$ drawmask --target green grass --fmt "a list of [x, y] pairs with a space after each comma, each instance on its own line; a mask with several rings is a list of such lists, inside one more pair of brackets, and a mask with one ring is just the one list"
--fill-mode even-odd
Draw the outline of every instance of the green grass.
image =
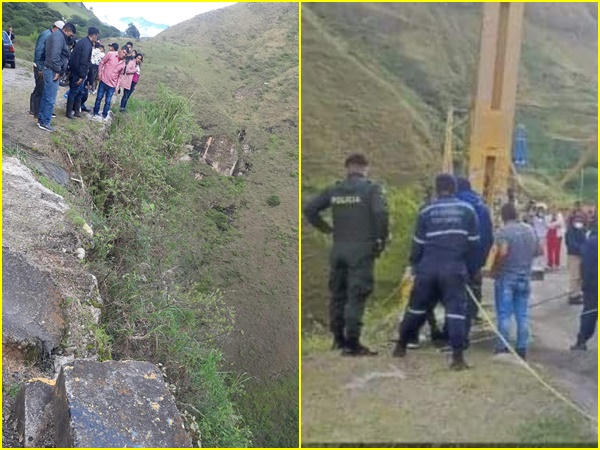
[[211, 277], [207, 264], [216, 250], [235, 236], [235, 231], [217, 210], [238, 203], [246, 184], [234, 178], [221, 177], [206, 169], [202, 181], [194, 177], [199, 167], [173, 163], [184, 144], [202, 135], [191, 114], [189, 101], [164, 87], [159, 87], [155, 102], [139, 100], [132, 107], [130, 114], [118, 117], [104, 140], [99, 140], [91, 122], [75, 134], [60, 133], [61, 144], [70, 147], [75, 164], [81, 169], [88, 196], [72, 199], [95, 232], [92, 246], [88, 248], [90, 270], [101, 279], [100, 290], [105, 301], [101, 326], [94, 329], [100, 359], [143, 359], [164, 365], [179, 406], [195, 416], [204, 446], [248, 446], [251, 441], [251, 433], [237, 415], [232, 398], [243, 391], [243, 386], [228, 374], [221, 372], [222, 354], [217, 350], [219, 339], [230, 332], [234, 320], [232, 310], [223, 303], [221, 294], [210, 285], [199, 281]]
[[255, 447], [277, 447], [282, 448], [298, 446], [297, 426], [298, 422], [298, 392], [299, 388], [298, 373], [296, 372], [269, 382], [255, 383], [247, 385], [247, 391], [238, 401], [238, 406], [247, 424], [253, 431], [253, 443]]
[[[15, 46], [18, 52], [24, 36], [34, 35], [34, 44], [40, 32], [49, 27], [57, 20], [71, 21], [77, 27], [77, 36], [86, 36], [88, 27], [95, 26], [100, 30], [101, 36], [119, 35], [120, 31], [114, 27], [103, 24], [96, 16], [81, 3], [71, 2], [54, 2], [50, 3], [40, 2], [3, 2], [2, 7], [2, 19], [3, 31], [11, 24], [16, 35]], [[18, 57], [23, 58], [19, 53]]]

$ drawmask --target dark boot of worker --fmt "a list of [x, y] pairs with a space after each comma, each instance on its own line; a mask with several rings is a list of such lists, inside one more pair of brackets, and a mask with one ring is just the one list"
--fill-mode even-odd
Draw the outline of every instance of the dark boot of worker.
[[341, 350], [345, 349], [346, 345], [346, 342], [343, 333], [338, 334], [337, 332], [335, 335], [334, 333], [334, 338], [332, 346], [332, 350]]
[[583, 342], [578, 339], [577, 343], [570, 347], [571, 351], [587, 351], [587, 345]]
[[346, 345], [342, 353], [343, 356], [375, 356], [379, 353], [371, 350], [365, 346], [361, 344], [358, 338], [348, 338], [346, 341]]
[[392, 356], [395, 357], [402, 358], [406, 356], [407, 349], [407, 345], [401, 341], [399, 340], [396, 344], [396, 345], [393, 351]]
[[572, 305], [583, 305], [584, 301], [583, 300], [583, 296], [581, 295], [571, 295], [569, 298], [569, 304]]
[[460, 371], [464, 370], [469, 369], [469, 367], [465, 361], [463, 351], [458, 350], [460, 351], [454, 350], [452, 356], [452, 360], [450, 365], [450, 369], [454, 371]]
[[81, 118], [81, 99], [76, 99], [74, 102], [73, 106], [74, 114], [73, 112], [74, 117]]
[[527, 353], [526, 349], [516, 349], [516, 352], [519, 357], [523, 360], [526, 360], [527, 358]]
[[70, 119], [74, 119], [73, 112], [74, 101], [70, 99], [67, 100], [66, 111], [66, 117]]

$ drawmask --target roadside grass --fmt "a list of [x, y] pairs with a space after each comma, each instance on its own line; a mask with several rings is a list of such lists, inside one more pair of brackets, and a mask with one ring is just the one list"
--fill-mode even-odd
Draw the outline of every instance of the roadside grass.
[[[249, 427], [254, 430], [253, 443], [254, 447], [275, 447], [286, 448], [298, 446], [298, 436], [291, 431], [297, 429], [299, 415], [298, 402], [298, 373], [296, 372], [265, 382], [248, 383], [246, 392], [238, 398], [237, 403], [240, 411]], [[290, 402], [289, 398], [296, 398], [296, 403]]]
[[596, 442], [593, 426], [563, 403], [551, 395], [515, 363], [491, 359], [489, 348], [478, 347], [469, 351], [469, 360], [473, 368], [465, 373], [456, 374], [448, 371], [446, 357], [427, 345], [409, 355], [404, 361], [389, 357], [392, 348], [387, 345], [377, 347], [383, 354], [376, 358], [344, 358], [327, 349], [328, 336], [322, 335], [303, 340], [311, 354], [303, 356], [303, 405], [303, 445], [335, 443], [386, 442], [399, 444], [438, 443], [457, 447], [475, 444], [483, 446], [551, 446], [555, 444], [572, 444], [577, 447]]
[[[80, 169], [87, 195], [71, 198], [94, 231], [93, 245], [88, 249], [90, 270], [98, 276], [101, 293], [105, 301], [101, 327], [96, 332], [103, 358], [136, 358], [163, 364], [168, 382], [182, 411], [187, 410], [198, 422], [202, 446], [248, 446], [251, 441], [251, 432], [236, 413], [233, 397], [243, 391], [243, 386], [220, 368], [222, 357], [218, 345], [231, 331], [234, 319], [232, 310], [223, 303], [221, 294], [211, 282], [207, 264], [216, 249], [236, 235], [235, 230], [217, 210], [238, 202], [246, 184], [239, 179], [218, 176], [204, 165], [175, 163], [184, 144], [201, 135], [201, 131], [194, 122], [188, 100], [160, 86], [154, 102], [138, 100], [130, 114], [118, 116], [102, 140], [94, 124], [84, 125], [78, 133], [64, 132], [58, 136], [60, 144], [69, 150], [75, 164]], [[201, 171], [204, 176], [199, 181], [195, 175]]]

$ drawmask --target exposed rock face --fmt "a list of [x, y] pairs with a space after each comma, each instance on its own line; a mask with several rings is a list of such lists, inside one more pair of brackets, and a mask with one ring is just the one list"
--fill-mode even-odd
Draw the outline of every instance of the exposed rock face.
[[17, 418], [17, 427], [19, 434], [23, 439], [23, 443], [25, 447], [44, 447], [49, 444], [52, 445], [52, 404], [54, 388], [54, 380], [45, 380], [43, 381], [34, 381], [26, 383], [18, 393], [15, 404], [15, 411]]
[[160, 370], [151, 363], [136, 361], [119, 362], [115, 361], [100, 362], [80, 360], [75, 360], [73, 365], [63, 366], [56, 385], [54, 404], [54, 417], [56, 424], [56, 447], [168, 447], [192, 447], [184, 430], [182, 421], [171, 394], [167, 389]]
[[31, 345], [47, 354], [51, 353], [61, 342], [79, 356], [86, 357], [96, 353], [89, 327], [98, 323], [101, 302], [95, 277], [83, 269], [77, 255], [81, 255], [83, 231], [76, 229], [67, 217], [69, 208], [62, 197], [54, 193], [39, 183], [32, 172], [17, 159], [4, 157], [3, 165], [3, 343], [23, 349]]

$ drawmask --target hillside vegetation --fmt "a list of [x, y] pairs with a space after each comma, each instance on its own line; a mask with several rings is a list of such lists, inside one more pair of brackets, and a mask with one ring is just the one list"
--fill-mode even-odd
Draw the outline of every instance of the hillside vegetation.
[[[305, 198], [343, 174], [341, 168], [342, 156], [351, 151], [363, 151], [371, 157], [373, 177], [393, 186], [403, 186], [420, 191], [430, 184], [431, 174], [440, 168], [447, 108], [451, 105], [457, 110], [468, 111], [475, 74], [482, 12], [480, 3], [314, 3], [303, 5], [303, 174], [302, 187]], [[528, 186], [537, 186], [535, 191], [545, 196], [553, 195], [557, 181], [576, 161], [589, 144], [581, 141], [597, 135], [597, 5], [589, 3], [527, 3], [517, 102], [517, 122], [526, 124], [529, 140], [530, 165], [525, 174]], [[312, 260], [324, 257], [324, 247], [313, 230], [306, 228], [303, 234], [303, 253], [305, 265], [303, 271], [303, 317], [323, 319], [322, 310], [326, 300], [325, 261], [321, 267]], [[595, 201], [597, 194], [597, 160], [591, 160], [585, 168], [584, 199]], [[465, 152], [466, 126], [456, 129], [457, 152]], [[580, 180], [567, 187], [571, 195], [579, 195]], [[396, 263], [398, 281], [402, 273], [404, 254]], [[384, 297], [390, 292], [380, 287], [378, 295]], [[421, 200], [413, 195], [412, 202]]]
[[74, 23], [78, 28], [78, 36], [86, 36], [88, 27], [94, 26], [99, 29], [101, 36], [117, 36], [122, 33], [116, 28], [105, 24], [98, 19], [92, 11], [88, 9], [81, 2], [54, 2], [50, 3], [44, 2], [2, 2], [2, 20], [3, 30], [6, 30], [9, 25], [13, 27], [18, 43], [21, 37], [32, 35], [36, 37], [42, 31], [50, 27], [57, 20], [62, 20]]

